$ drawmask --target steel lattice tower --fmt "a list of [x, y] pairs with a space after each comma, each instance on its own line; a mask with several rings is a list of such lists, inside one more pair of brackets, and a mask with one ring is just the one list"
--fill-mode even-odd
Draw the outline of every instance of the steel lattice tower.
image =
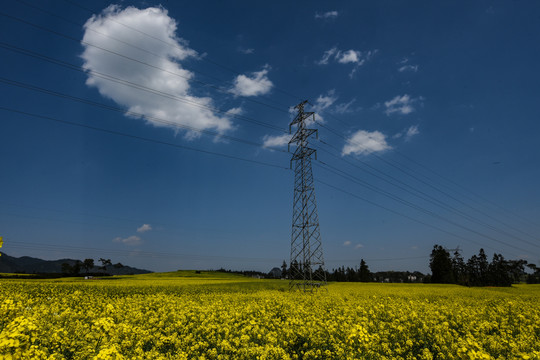
[[318, 216], [314, 188], [314, 182], [311, 163], [311, 155], [316, 155], [316, 150], [308, 147], [309, 139], [313, 134], [317, 135], [317, 129], [308, 129], [306, 122], [315, 122], [315, 114], [311, 112], [305, 112], [304, 107], [307, 102], [307, 99], [295, 107], [298, 113], [290, 124], [289, 133], [295, 124], [298, 128], [289, 142], [289, 150], [291, 144], [297, 145], [291, 160], [291, 166], [295, 171], [291, 243], [290, 264], [290, 289], [296, 288], [305, 291], [312, 291], [326, 284], [326, 274], [323, 268], [324, 264]]

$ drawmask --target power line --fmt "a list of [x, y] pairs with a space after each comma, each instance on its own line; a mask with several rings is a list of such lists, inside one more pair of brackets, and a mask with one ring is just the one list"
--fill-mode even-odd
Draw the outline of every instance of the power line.
[[408, 201], [400, 197], [390, 193], [375, 186], [371, 185], [360, 179], [351, 175], [334, 168], [320, 161], [318, 161], [330, 169], [330, 171], [337, 175], [361, 185], [373, 191], [389, 198], [395, 201], [443, 221], [457, 227], [477, 235], [515, 249], [526, 252], [530, 252], [529, 251], [491, 236], [465, 226], [438, 214]]
[[138, 117], [144, 117], [148, 119], [162, 124], [195, 132], [198, 132], [202, 134], [215, 136], [217, 138], [230, 140], [241, 143], [261, 148], [267, 148], [277, 152], [286, 153], [286, 151], [267, 146], [263, 144], [227, 135], [221, 134], [217, 132], [204, 129], [200, 129], [179, 123], [169, 121], [153, 116], [147, 116], [143, 114], [101, 103], [85, 98], [77, 97], [32, 85], [0, 77], [0, 82], [13, 86], [15, 86], [29, 90], [43, 93], [57, 97], [86, 104], [107, 110], [118, 112]]
[[[540, 245], [521, 238], [490, 224], [485, 222], [454, 207], [422, 191], [417, 189], [402, 181], [377, 169], [363, 161], [355, 159], [360, 163], [379, 173], [384, 175], [393, 180], [391, 181], [381, 176], [354, 164], [323, 149], [322, 150], [335, 158], [364, 171], [371, 175], [423, 200], [442, 208], [463, 218], [476, 224], [483, 226], [500, 234], [511, 237], [517, 240], [528, 244], [540, 248]], [[335, 149], [335, 148], [321, 140], [320, 142], [329, 146]], [[370, 184], [363, 181], [363, 184]], [[409, 190], [408, 188], [412, 189], [413, 191]], [[332, 166], [325, 164], [330, 167]], [[404, 186], [398, 185], [403, 184]], [[334, 168], [334, 170], [339, 170]]]
[[334, 190], [377, 207], [392, 213], [399, 216], [439, 231], [451, 236], [467, 241], [474, 243], [482, 247], [489, 248], [495, 250], [494, 248], [490, 247], [476, 241], [451, 232], [439, 227], [415, 218], [406, 214], [402, 213], [380, 204], [363, 197], [337, 186], [332, 185], [328, 183], [318, 179], [314, 180]]
[[200, 149], [187, 146], [149, 138], [106, 129], [102, 128], [54, 118], [46, 116], [0, 106], [0, 110], [7, 111], [41, 119], [60, 123], [106, 133], [110, 134], [158, 144], [170, 146], [176, 148], [198, 152], [202, 153], [251, 163], [276, 168], [283, 169], [289, 171], [290, 169], [282, 166], [265, 162], [239, 157], [218, 152], [216, 152]]

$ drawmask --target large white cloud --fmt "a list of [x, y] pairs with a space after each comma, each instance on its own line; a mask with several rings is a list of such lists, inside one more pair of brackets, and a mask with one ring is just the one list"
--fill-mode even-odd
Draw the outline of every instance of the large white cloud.
[[[131, 112], [141, 114], [144, 119], [155, 126], [166, 126], [175, 128], [179, 125], [185, 125], [199, 129], [211, 129], [221, 134], [233, 128], [229, 116], [219, 116], [212, 110], [213, 102], [211, 98], [193, 96], [190, 92], [190, 81], [195, 75], [182, 67], [180, 62], [190, 57], [196, 57], [197, 53], [188, 47], [187, 42], [176, 36], [177, 22], [169, 16], [165, 8], [155, 7], [140, 10], [134, 7], [121, 8], [112, 4], [100, 14], [92, 16], [84, 26], [84, 34], [82, 43], [84, 50], [81, 56], [84, 61], [83, 67], [88, 73], [87, 85], [97, 88], [101, 95], [111, 99], [120, 105], [127, 108], [129, 116], [136, 117]], [[127, 86], [102, 77], [98, 73], [121, 79], [138, 86]], [[200, 133], [188, 131], [187, 136], [196, 137]], [[150, 88], [153, 92], [144, 91], [141, 87]]]
[[234, 85], [230, 92], [238, 96], [254, 96], [263, 95], [269, 93], [273, 86], [273, 83], [269, 80], [267, 76], [269, 67], [265, 66], [262, 70], [257, 72], [253, 72], [251, 77], [242, 74], [237, 76], [234, 81]]
[[386, 141], [386, 136], [379, 131], [375, 131], [371, 132], [363, 130], [359, 130], [353, 134], [347, 139], [342, 151], [343, 156], [352, 154], [359, 155], [361, 154], [366, 155], [370, 153], [383, 151], [391, 149], [391, 147]]

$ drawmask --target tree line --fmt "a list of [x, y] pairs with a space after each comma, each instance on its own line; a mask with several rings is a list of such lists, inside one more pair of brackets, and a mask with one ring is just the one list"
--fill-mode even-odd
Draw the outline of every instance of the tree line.
[[[426, 276], [420, 272], [398, 271], [389, 271], [371, 272], [365, 260], [361, 259], [359, 266], [353, 267], [347, 267], [343, 266], [335, 268], [330, 271], [317, 268], [313, 273], [319, 273], [324, 271], [326, 276], [326, 281], [337, 282], [390, 282], [394, 283], [399, 282], [423, 282]], [[301, 271], [291, 271], [291, 267], [287, 266], [287, 262], [283, 261], [281, 268], [280, 278], [289, 279], [292, 273], [301, 273]], [[303, 269], [306, 267], [299, 263], [292, 262], [291, 266], [297, 269]], [[275, 277], [270, 274], [269, 277]], [[313, 276], [317, 278], [319, 276]]]
[[[518, 283], [525, 281], [528, 283], [540, 283], [540, 269], [534, 264], [530, 264], [525, 260], [506, 260], [502, 254], [495, 253], [490, 263], [484, 250], [480, 249], [478, 255], [474, 255], [465, 262], [459, 251], [455, 251], [451, 257], [448, 250], [439, 245], [435, 245], [430, 256], [430, 268], [432, 272], [430, 281], [433, 283], [457, 284], [467, 286], [510, 286], [514, 283]], [[525, 266], [532, 270], [532, 274], [525, 273]]]
[[[72, 276], [76, 276], [80, 274], [81, 270], [85, 270], [85, 275], [107, 275], [106, 271], [108, 266], [111, 266], [118, 269], [125, 266], [119, 263], [113, 265], [110, 259], [99, 258], [102, 266], [96, 267], [94, 259], [88, 258], [83, 261], [77, 260], [72, 264], [65, 262], [61, 264], [61, 270], [62, 274]], [[98, 272], [96, 273], [96, 269]]]

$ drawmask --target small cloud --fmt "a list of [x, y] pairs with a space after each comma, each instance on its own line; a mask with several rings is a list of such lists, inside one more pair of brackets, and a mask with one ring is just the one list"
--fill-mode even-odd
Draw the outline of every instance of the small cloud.
[[370, 131], [359, 130], [347, 139], [342, 151], [342, 156], [353, 154], [357, 155], [361, 154], [365, 155], [376, 152], [380, 152], [391, 149], [391, 148], [386, 141], [386, 136], [378, 131], [368, 132]]
[[472, 127], [470, 129], [469, 127], [469, 132], [472, 133], [476, 130], [474, 129], [476, 128]]
[[142, 244], [142, 240], [140, 237], [136, 236], [130, 236], [126, 238], [116, 237], [117, 238], [113, 239], [113, 242], [122, 243], [131, 246], [136, 246]]
[[318, 19], [333, 19], [337, 18], [339, 14], [337, 10], [336, 12], [335, 10], [333, 11], [329, 11], [321, 14], [317, 13], [315, 14], [315, 18]]
[[418, 125], [413, 125], [408, 128], [403, 130], [403, 131], [396, 134], [392, 136], [393, 139], [397, 139], [403, 137], [404, 137], [404, 141], [410, 141], [412, 137], [419, 134]]
[[337, 55], [336, 56], [336, 60], [340, 63], [344, 64], [349, 63], [357, 63], [361, 62], [362, 65], [365, 60], [361, 58], [362, 54], [360, 51], [352, 50], [347, 50], [349, 51], [341, 52]]
[[419, 134], [418, 125], [413, 125], [406, 130], [405, 135], [405, 141], [410, 141], [410, 139], [414, 136]]
[[357, 244], [355, 247], [357, 249], [365, 247], [361, 244]]
[[143, 224], [141, 227], [137, 228], [137, 232], [141, 233], [146, 232], [152, 230], [152, 228], [150, 224]]
[[417, 66], [419, 65], [403, 65], [397, 70], [400, 72], [417, 72], [419, 67]]
[[291, 134], [282, 134], [284, 135], [279, 135], [275, 136], [267, 135], [263, 136], [263, 147], [266, 148], [276, 148], [284, 146], [288, 144], [292, 136]]
[[247, 76], [242, 74], [237, 76], [234, 82], [234, 87], [229, 91], [237, 96], [254, 96], [263, 95], [269, 93], [272, 87], [273, 87], [273, 83], [267, 77], [269, 66], [267, 65], [260, 71], [251, 73], [252, 76]]
[[336, 47], [334, 47], [324, 52], [322, 58], [317, 62], [315, 62], [319, 65], [326, 65], [328, 64], [331, 57], [335, 55], [338, 51]]
[[345, 241], [343, 244], [343, 246], [350, 246], [351, 245], [351, 241]]
[[256, 51], [252, 48], [238, 48], [238, 51], [243, 54], [252, 54]]
[[386, 109], [385, 112], [388, 115], [395, 113], [402, 114], [400, 115], [405, 115], [413, 112], [415, 109], [413, 106], [413, 104], [423, 99], [422, 97], [416, 98], [412, 98], [407, 94], [400, 96], [399, 95], [390, 100], [385, 102], [384, 105]]
[[418, 246], [411, 246], [411, 249], [414, 250], [418, 249]]

